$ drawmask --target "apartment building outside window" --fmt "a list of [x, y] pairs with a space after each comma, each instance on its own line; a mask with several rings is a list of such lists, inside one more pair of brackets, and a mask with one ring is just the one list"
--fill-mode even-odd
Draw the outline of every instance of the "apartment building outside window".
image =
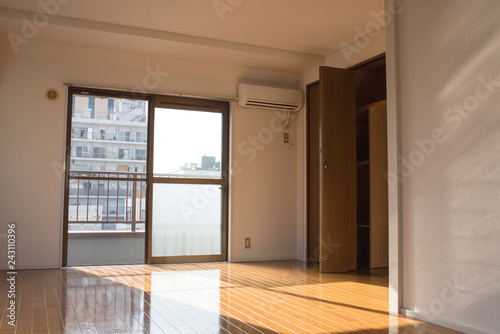
[[[74, 94], [72, 101], [70, 172], [79, 179], [72, 179], [70, 183], [69, 206], [69, 231], [144, 231], [144, 222], [146, 206], [144, 189], [139, 188], [141, 183], [145, 188], [145, 177], [147, 153], [147, 102], [101, 96], [88, 96]], [[113, 224], [104, 224], [103, 221], [113, 221]], [[127, 174], [128, 171], [139, 174]], [[136, 217], [131, 217], [134, 210]]]

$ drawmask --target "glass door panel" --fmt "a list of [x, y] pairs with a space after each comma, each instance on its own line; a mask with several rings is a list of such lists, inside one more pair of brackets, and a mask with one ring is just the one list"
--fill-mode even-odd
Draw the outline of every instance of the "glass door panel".
[[222, 244], [223, 240], [222, 225], [223, 227], [222, 194], [220, 185], [192, 184], [155, 184], [153, 191], [153, 203], [163, 203], [153, 206], [153, 220], [155, 224], [153, 230], [153, 246], [152, 253], [153, 257], [164, 256], [188, 256], [211, 255], [221, 255], [223, 251]]
[[154, 177], [180, 177], [203, 178], [221, 178], [222, 134], [222, 114], [187, 110], [155, 108], [155, 125], [153, 173]]
[[145, 228], [146, 222], [146, 188], [148, 116], [150, 104], [148, 99], [133, 98], [121, 92], [94, 90], [71, 87], [69, 91], [68, 108], [68, 123], [66, 163], [68, 167], [66, 178], [65, 201], [64, 248], [63, 265], [96, 265], [145, 263], [146, 238]]
[[149, 257], [151, 263], [168, 263], [222, 261], [226, 259], [227, 184], [228, 126], [228, 104], [224, 102], [169, 97], [158, 99], [155, 103], [153, 132], [152, 183], [150, 198], [152, 199]]

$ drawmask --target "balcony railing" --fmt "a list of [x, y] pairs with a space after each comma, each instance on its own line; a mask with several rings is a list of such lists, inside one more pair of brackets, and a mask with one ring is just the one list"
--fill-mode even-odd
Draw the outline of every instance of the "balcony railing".
[[90, 139], [86, 132], [82, 133], [78, 132], [76, 133], [72, 133], [71, 136], [72, 139], [91, 140], [114, 141], [124, 142], [137, 143], [147, 143], [147, 138], [145, 134], [140, 136], [135, 135], [135, 138], [131, 136], [125, 136], [112, 134], [106, 133], [108, 134], [102, 135], [95, 132]]
[[117, 230], [134, 232], [139, 231], [144, 231], [145, 225], [146, 195], [146, 174], [137, 172], [95, 171], [71, 171], [69, 177], [69, 198], [68, 217], [69, 231], [102, 231]]
[[73, 155], [72, 154], [71, 159], [85, 158], [86, 159], [99, 159], [124, 160], [128, 160], [145, 161], [146, 159], [146, 155], [142, 153], [136, 153], [135, 156], [131, 153], [127, 154], [129, 155], [124, 154], [105, 152], [103, 153], [85, 153]]

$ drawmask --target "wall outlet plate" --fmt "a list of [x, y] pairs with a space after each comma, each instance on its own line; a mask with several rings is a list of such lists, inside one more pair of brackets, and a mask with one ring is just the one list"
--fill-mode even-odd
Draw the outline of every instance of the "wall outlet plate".
[[245, 238], [245, 248], [250, 248], [251, 244], [250, 243], [250, 238]]

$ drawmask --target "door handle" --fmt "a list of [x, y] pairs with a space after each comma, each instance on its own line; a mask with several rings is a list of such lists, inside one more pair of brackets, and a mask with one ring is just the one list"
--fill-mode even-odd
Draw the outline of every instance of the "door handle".
[[326, 164], [324, 164], [324, 169], [327, 169], [328, 167], [328, 165]]

